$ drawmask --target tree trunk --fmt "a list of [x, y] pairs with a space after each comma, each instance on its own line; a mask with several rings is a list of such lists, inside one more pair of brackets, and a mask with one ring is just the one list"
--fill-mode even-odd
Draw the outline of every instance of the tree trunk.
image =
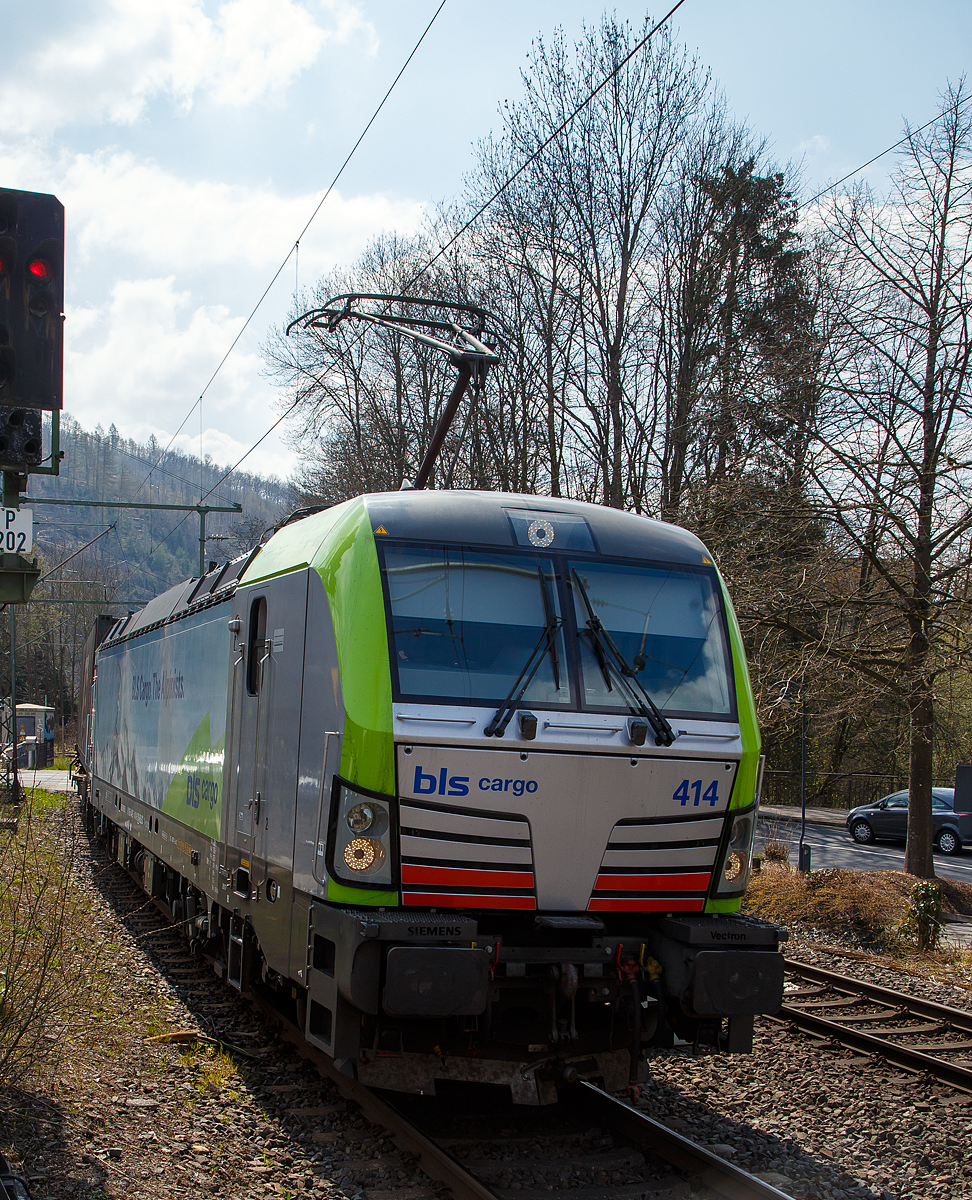
[[[909, 701], [910, 725], [910, 756], [908, 832], [904, 868], [909, 874], [928, 879], [935, 878], [932, 844], [932, 812], [931, 799], [933, 760], [933, 727], [934, 713], [930, 682], [922, 670], [915, 678]], [[922, 644], [925, 638], [920, 634]]]

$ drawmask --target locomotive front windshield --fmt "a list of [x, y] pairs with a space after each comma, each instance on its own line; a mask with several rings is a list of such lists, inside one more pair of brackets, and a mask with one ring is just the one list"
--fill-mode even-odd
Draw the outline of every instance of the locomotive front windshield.
[[568, 563], [572, 581], [585, 705], [596, 707], [624, 707], [625, 701], [609, 674], [606, 680], [592, 619], [599, 621], [633, 675], [662, 711], [730, 717], [732, 710], [720, 605], [711, 574], [665, 567], [631, 566], [606, 562], [576, 561]]
[[[388, 546], [385, 550], [385, 567], [392, 618], [392, 653], [401, 693], [415, 699], [444, 698], [459, 701], [501, 701], [513, 686], [552, 618], [558, 623], [561, 616], [552, 560], [537, 556], [492, 554], [452, 547], [433, 548]], [[527, 703], [565, 705], [570, 701], [563, 632], [557, 631], [554, 654], [547, 653], [523, 698]]]
[[609, 662], [613, 650], [663, 713], [729, 719], [735, 711], [720, 595], [712, 571], [552, 555], [491, 552], [444, 545], [428, 546], [383, 544], [389, 613], [390, 649], [398, 698], [412, 702], [498, 703], [508, 696], [535, 652], [543, 657], [521, 703], [547, 707], [570, 707], [600, 711], [627, 711], [629, 702]]

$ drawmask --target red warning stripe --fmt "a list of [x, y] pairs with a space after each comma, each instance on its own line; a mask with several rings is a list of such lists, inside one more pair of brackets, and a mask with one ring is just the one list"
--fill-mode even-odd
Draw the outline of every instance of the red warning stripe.
[[536, 902], [534, 896], [512, 896], [473, 894], [459, 894], [403, 892], [403, 904], [407, 906], [472, 908], [477, 909], [511, 909], [536, 910]]
[[637, 875], [635, 874], [598, 874], [594, 891], [635, 891], [648, 892], [665, 890], [682, 891], [704, 891], [708, 889], [710, 878], [710, 873]]
[[657, 911], [674, 912], [703, 911], [705, 903], [705, 898], [663, 897], [593, 897], [589, 902], [588, 911]]
[[403, 863], [401, 867], [401, 876], [403, 884], [424, 885], [440, 885], [452, 887], [534, 888], [534, 876], [532, 871], [524, 871], [454, 868]]

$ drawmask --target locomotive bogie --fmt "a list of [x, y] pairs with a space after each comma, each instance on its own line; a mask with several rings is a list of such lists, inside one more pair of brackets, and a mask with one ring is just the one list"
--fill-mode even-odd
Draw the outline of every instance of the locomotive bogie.
[[250, 558], [173, 589], [112, 629], [92, 654], [83, 716], [87, 809], [118, 860], [240, 991], [259, 989], [345, 1072], [373, 1085], [429, 1093], [445, 1078], [504, 1084], [520, 1103], [546, 1103], [563, 1083], [583, 1077], [619, 1086], [642, 1077], [646, 1048], [681, 1041], [736, 1052], [748, 1048], [754, 1014], [776, 1010], [782, 994], [781, 930], [736, 916], [749, 871], [758, 787], [759, 735], [739, 633], [718, 572], [699, 541], [668, 525], [572, 502], [462, 492], [367, 496], [285, 525]]

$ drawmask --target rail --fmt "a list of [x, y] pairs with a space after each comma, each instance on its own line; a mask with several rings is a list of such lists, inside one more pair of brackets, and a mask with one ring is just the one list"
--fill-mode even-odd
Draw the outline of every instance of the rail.
[[[595, 1120], [638, 1150], [675, 1168], [695, 1186], [702, 1185], [726, 1200], [787, 1200], [786, 1194], [589, 1083], [580, 1083], [583, 1109]], [[416, 1155], [425, 1173], [448, 1186], [456, 1200], [497, 1200], [497, 1193], [489, 1189], [446, 1148], [425, 1133], [386, 1096], [376, 1092], [343, 1074], [330, 1058], [304, 1041], [299, 1031], [267, 1005], [264, 1009], [280, 1023], [280, 1035], [316, 1066], [347, 1099], [358, 1105], [367, 1119], [388, 1129], [399, 1148]], [[561, 1192], [569, 1200], [570, 1188]]]
[[[860, 1052], [880, 1057], [906, 1070], [928, 1074], [941, 1082], [965, 1092], [972, 1092], [972, 1060], [954, 1060], [945, 1056], [972, 1052], [972, 1040], [953, 1035], [972, 1034], [972, 1013], [846, 976], [814, 965], [786, 959], [787, 977], [812, 985], [785, 992], [785, 1001], [775, 1019]], [[875, 1032], [859, 1027], [866, 1025], [875, 1027]], [[892, 1039], [898, 1037], [912, 1040], [901, 1042]]]
[[[575, 1085], [568, 1100], [574, 1111], [582, 1110], [586, 1123], [596, 1124], [644, 1157], [669, 1166], [695, 1188], [703, 1187], [725, 1200], [788, 1200], [788, 1195], [588, 1082]], [[377, 1092], [342, 1073], [332, 1059], [305, 1041], [301, 1030], [256, 990], [249, 995], [250, 1002], [270, 1019], [280, 1038], [288, 1042], [372, 1122], [387, 1129], [400, 1149], [415, 1156], [424, 1173], [446, 1185], [456, 1200], [497, 1200], [498, 1194], [448, 1150], [448, 1138], [430, 1136], [417, 1122], [414, 1110], [407, 1116], [403, 1108], [415, 1109], [414, 1097], [403, 1097], [400, 1105], [393, 1096]], [[128, 916], [143, 926], [143, 937], [155, 933], [178, 939], [164, 955], [159, 952], [161, 972], [184, 976], [190, 967], [192, 975], [212, 978], [199, 956], [193, 956], [184, 938], [185, 924], [173, 923], [156, 902], [148, 901]], [[499, 1140], [515, 1149], [517, 1138], [505, 1129]], [[530, 1113], [545, 1113], [545, 1109], [520, 1109], [520, 1126]], [[123, 871], [122, 876], [141, 891], [139, 881], [131, 872]], [[564, 1188], [559, 1191], [569, 1200], [573, 1189]], [[488, 1134], [480, 1138], [477, 1132], [476, 1144], [489, 1141]], [[590, 1189], [579, 1188], [578, 1196], [590, 1195]], [[187, 1035], [198, 1039], [205, 1036], [186, 1031]], [[549, 1166], [559, 1166], [559, 1159], [551, 1159]], [[543, 1139], [531, 1134], [531, 1143]], [[503, 1117], [504, 1126], [509, 1120], [508, 1111]], [[577, 1161], [573, 1156], [564, 1163]]]

